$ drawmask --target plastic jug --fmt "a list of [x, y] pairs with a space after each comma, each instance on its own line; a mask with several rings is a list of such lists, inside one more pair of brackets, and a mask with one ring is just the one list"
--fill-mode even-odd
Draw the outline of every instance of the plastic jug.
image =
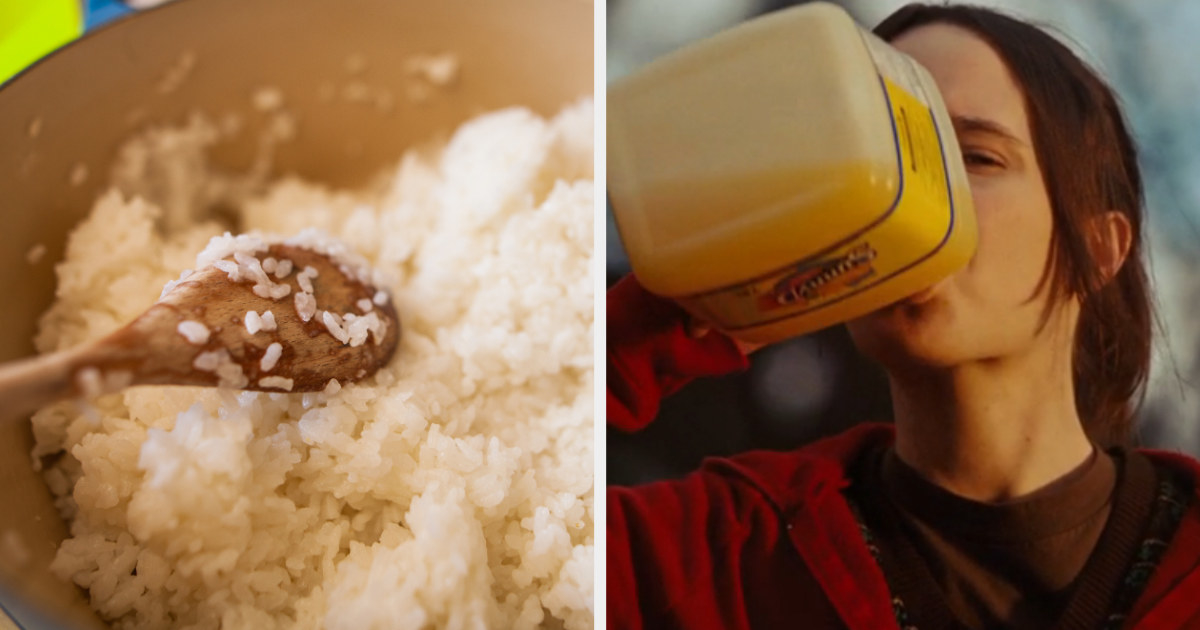
[[927, 70], [858, 25], [838, 6], [818, 2], [768, 14], [662, 57], [635, 74], [609, 85], [607, 100], [607, 188], [617, 225], [635, 273], [647, 290], [679, 301], [686, 309], [729, 334], [751, 341], [768, 342], [805, 333], [855, 318], [925, 289], [967, 264], [976, 246], [976, 223], [961, 154], [948, 113]]

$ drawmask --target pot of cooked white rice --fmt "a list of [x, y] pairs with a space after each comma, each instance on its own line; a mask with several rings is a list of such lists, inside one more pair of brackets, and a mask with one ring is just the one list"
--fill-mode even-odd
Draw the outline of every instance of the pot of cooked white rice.
[[343, 243], [382, 273], [404, 328], [394, 360], [370, 378], [303, 394], [150, 386], [55, 404], [30, 417], [0, 419], [0, 604], [22, 628], [591, 628], [593, 623], [593, 159], [593, 4], [577, 0], [179, 0], [104, 27], [47, 58], [0, 89], [0, 291], [0, 361], [62, 350], [103, 337], [143, 312], [213, 238], [226, 232], [289, 236], [314, 228]]

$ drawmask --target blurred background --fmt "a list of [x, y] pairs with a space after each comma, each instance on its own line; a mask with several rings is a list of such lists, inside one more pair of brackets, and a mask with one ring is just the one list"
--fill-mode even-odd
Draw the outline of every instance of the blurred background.
[[[1122, 99], [1140, 148], [1147, 190], [1149, 260], [1164, 330], [1156, 338], [1154, 366], [1137, 433], [1142, 445], [1179, 450], [1200, 456], [1200, 317], [1200, 213], [1200, 125], [1200, 69], [1193, 63], [1196, 33], [1200, 30], [1200, 4], [1158, 0], [1095, 0], [1085, 3], [1043, 2], [1039, 0], [975, 0], [1049, 27], [1106, 77]], [[890, 404], [884, 372], [858, 355], [843, 327], [837, 327], [759, 351], [749, 372], [692, 384], [664, 403], [659, 417], [648, 429], [634, 435], [608, 429], [607, 467], [609, 484], [625, 485], [681, 476], [696, 468], [704, 456], [728, 455], [753, 449], [791, 449], [865, 421], [890, 420]], [[801, 3], [782, 0], [608, 0], [607, 75], [609, 82], [680, 46], [763, 13]], [[905, 2], [890, 0], [836, 0], [869, 29]], [[607, 215], [607, 279], [609, 287], [630, 270], [610, 210]]]

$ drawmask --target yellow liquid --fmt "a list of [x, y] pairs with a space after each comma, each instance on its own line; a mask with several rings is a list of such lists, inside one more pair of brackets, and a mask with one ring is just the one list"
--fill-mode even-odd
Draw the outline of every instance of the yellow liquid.
[[621, 234], [641, 282], [651, 290], [671, 295], [684, 295], [732, 284], [808, 257], [834, 245], [829, 235], [852, 233], [886, 214], [895, 199], [900, 178], [893, 168], [862, 165], [825, 165], [796, 171], [716, 176], [684, 182], [648, 182], [640, 194], [646, 207], [654, 210], [641, 215], [642, 221], [623, 222]]
[[[911, 176], [901, 197], [899, 172], [889, 178], [882, 168], [861, 164], [830, 166], [801, 173], [695, 182], [689, 185], [655, 187], [644, 194], [648, 206], [656, 209], [652, 221], [624, 223], [646, 229], [642, 234], [622, 233], [639, 278], [651, 291], [675, 297], [688, 309], [733, 335], [752, 341], [771, 341], [817, 329], [861, 315], [930, 286], [967, 263], [974, 248], [974, 223], [970, 209], [951, 206], [949, 198], [928, 195]], [[673, 217], [662, 210], [676, 207]], [[702, 285], [704, 290], [685, 290]]]
[[968, 263], [975, 246], [975, 220], [959, 150], [948, 115], [926, 70], [861, 29], [838, 7], [818, 1], [756, 19], [669, 55], [608, 88], [608, 188], [619, 230], [635, 272], [647, 290], [673, 299], [726, 332], [751, 341], [771, 341], [803, 333], [859, 316], [930, 286]]

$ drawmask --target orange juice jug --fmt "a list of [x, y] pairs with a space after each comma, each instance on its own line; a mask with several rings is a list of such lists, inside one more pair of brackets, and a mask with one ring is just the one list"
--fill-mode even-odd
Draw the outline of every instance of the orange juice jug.
[[966, 265], [976, 246], [975, 217], [963, 163], [951, 121], [930, 74], [916, 62], [857, 25], [848, 14], [834, 5], [816, 2], [756, 18], [663, 57], [609, 86], [607, 98], [607, 189], [616, 222], [635, 274], [649, 291], [678, 301], [684, 308], [727, 333], [748, 341], [771, 342], [850, 320], [921, 291]]

